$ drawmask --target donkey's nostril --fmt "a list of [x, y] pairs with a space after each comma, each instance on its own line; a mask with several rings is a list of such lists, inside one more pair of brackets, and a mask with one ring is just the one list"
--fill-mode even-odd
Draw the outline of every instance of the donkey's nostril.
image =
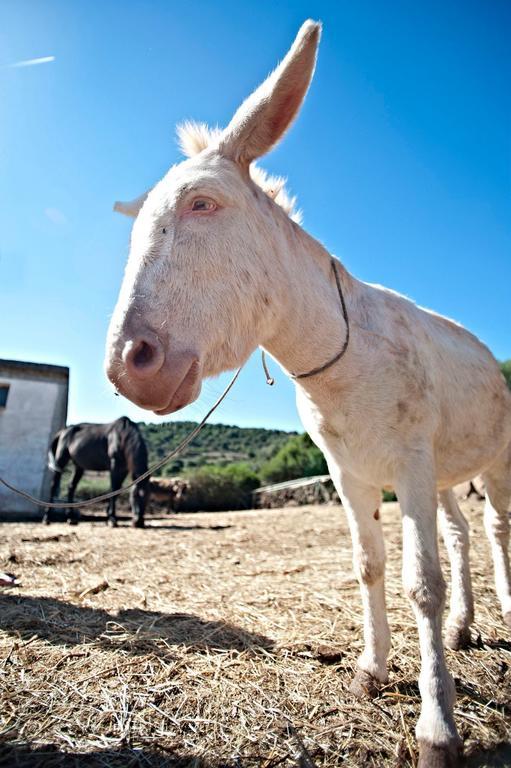
[[134, 351], [133, 356], [133, 362], [136, 367], [144, 367], [151, 364], [151, 362], [154, 356], [154, 349], [151, 345], [144, 341], [142, 341]]
[[127, 369], [128, 375], [133, 378], [142, 379], [148, 378], [154, 376], [162, 367], [164, 360], [164, 353], [160, 342], [156, 339], [149, 341], [147, 338], [143, 339], [138, 339], [128, 341], [125, 346], [122, 355]]

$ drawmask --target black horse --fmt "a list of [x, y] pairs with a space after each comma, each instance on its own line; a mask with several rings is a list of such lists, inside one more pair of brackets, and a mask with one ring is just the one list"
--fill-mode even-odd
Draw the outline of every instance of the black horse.
[[[148, 470], [147, 448], [138, 426], [127, 417], [122, 417], [108, 424], [95, 424], [83, 423], [67, 427], [55, 434], [48, 455], [48, 466], [54, 472], [50, 495], [50, 502], [58, 495], [62, 473], [70, 459], [75, 466], [74, 473], [68, 489], [68, 502], [73, 502], [76, 488], [85, 470], [110, 472], [112, 491], [119, 490], [129, 472], [134, 480]], [[132, 513], [132, 526], [137, 527], [144, 527], [144, 514], [148, 493], [148, 478], [132, 488], [130, 492], [130, 502]], [[107, 513], [107, 523], [113, 527], [118, 526], [115, 511], [116, 498], [108, 500]], [[79, 520], [79, 510], [67, 510], [67, 519], [70, 524], [77, 524]], [[46, 508], [42, 521], [49, 525], [51, 509]]]

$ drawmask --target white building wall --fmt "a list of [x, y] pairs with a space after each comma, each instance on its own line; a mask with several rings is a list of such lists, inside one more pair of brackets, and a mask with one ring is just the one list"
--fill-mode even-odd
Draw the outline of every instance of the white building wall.
[[[67, 406], [67, 380], [45, 380], [41, 378], [20, 377], [16, 374], [3, 374], [0, 367], [0, 383], [10, 385], [6, 407], [0, 409], [0, 474], [12, 484], [39, 498], [47, 499], [51, 480], [47, 465], [47, 452], [53, 433], [65, 425]], [[41, 509], [0, 485], [0, 512], [41, 514]]]

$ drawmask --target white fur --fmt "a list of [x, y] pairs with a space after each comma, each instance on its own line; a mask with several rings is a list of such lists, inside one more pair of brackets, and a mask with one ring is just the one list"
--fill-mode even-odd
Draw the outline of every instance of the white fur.
[[[354, 562], [363, 597], [365, 649], [359, 661], [361, 669], [384, 682], [389, 641], [384, 598], [384, 546], [377, 511], [383, 485], [396, 487], [403, 514], [403, 585], [416, 614], [422, 658], [420, 684], [423, 706], [417, 729], [419, 739], [455, 752], [459, 742], [453, 718], [454, 687], [446, 668], [440, 630], [445, 588], [439, 563], [436, 527], [437, 491], [443, 491], [444, 525], [453, 569], [453, 601], [449, 622], [468, 628], [472, 617], [467, 533], [447, 489], [483, 471], [488, 490], [486, 522], [495, 560], [497, 589], [504, 611], [511, 610], [507, 515], [511, 489], [511, 398], [493, 356], [481, 342], [454, 322], [421, 308], [392, 291], [358, 281], [339, 264], [339, 271], [351, 326], [351, 340], [345, 357], [322, 374], [297, 381], [297, 403], [303, 424], [324, 454], [348, 515], [354, 546]], [[269, 351], [289, 373], [303, 373], [329, 360], [341, 348], [346, 332], [327, 251], [287, 216], [281, 190], [249, 165], [279, 140], [297, 114], [313, 75], [320, 25], [306, 21], [282, 64], [243, 104], [223, 133], [189, 125], [179, 132], [187, 159], [173, 168], [148, 195], [135, 221], [127, 270], [109, 334], [107, 357], [109, 373], [114, 381], [123, 380], [122, 350], [137, 323], [155, 331], [170, 356], [176, 350], [193, 348], [199, 356], [202, 378], [242, 364], [259, 344]], [[187, 215], [191, 200], [204, 196], [216, 200], [220, 209], [210, 216]]]
[[[296, 197], [289, 195], [285, 187], [286, 181], [284, 177], [270, 175], [256, 164], [252, 163], [249, 170], [252, 180], [298, 224], [302, 223], [302, 213], [296, 207]], [[178, 143], [184, 155], [189, 158], [199, 154], [205, 150], [216, 146], [221, 135], [220, 129], [210, 129], [206, 124], [189, 121], [177, 126]], [[134, 218], [137, 216], [149, 193], [145, 193], [131, 202], [115, 202], [114, 210]]]

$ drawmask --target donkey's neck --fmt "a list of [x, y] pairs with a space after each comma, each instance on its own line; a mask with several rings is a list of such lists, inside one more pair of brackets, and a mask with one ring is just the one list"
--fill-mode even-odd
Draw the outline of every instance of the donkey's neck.
[[[264, 348], [279, 362], [288, 373], [296, 375], [308, 372], [328, 362], [342, 349], [347, 333], [347, 326], [343, 316], [341, 301], [331, 266], [331, 256], [323, 246], [294, 223], [292, 244], [288, 238], [285, 253], [279, 254], [285, 267], [286, 285], [281, 287], [280, 298], [281, 310], [269, 336], [263, 343]], [[311, 394], [333, 376], [338, 377], [338, 368], [344, 363], [342, 359], [319, 375], [298, 379], [299, 384]], [[356, 282], [340, 263], [336, 262], [349, 317], [350, 301]]]

